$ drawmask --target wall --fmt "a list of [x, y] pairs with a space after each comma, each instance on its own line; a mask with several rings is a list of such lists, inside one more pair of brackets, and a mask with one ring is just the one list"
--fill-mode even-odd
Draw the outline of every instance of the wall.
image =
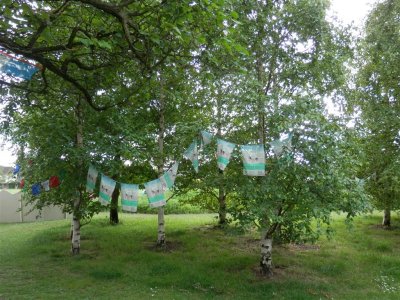
[[23, 201], [21, 199], [21, 192], [11, 193], [6, 190], [0, 190], [0, 223], [28, 222], [38, 221], [55, 220], [66, 219], [66, 214], [62, 212], [61, 207], [51, 206], [46, 207], [40, 212], [33, 208], [32, 204], [26, 204], [22, 205]]

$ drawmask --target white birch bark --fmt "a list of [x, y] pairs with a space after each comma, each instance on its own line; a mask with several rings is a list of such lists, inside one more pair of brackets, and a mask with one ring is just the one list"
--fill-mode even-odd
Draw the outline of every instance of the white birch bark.
[[383, 217], [382, 226], [389, 227], [391, 226], [391, 213], [390, 209], [384, 209], [384, 213]]
[[273, 274], [272, 269], [272, 239], [267, 237], [266, 234], [263, 234], [261, 240], [261, 255], [260, 264], [261, 274], [266, 275], [271, 275]]
[[[73, 255], [76, 255], [80, 253], [80, 221], [76, 214], [73, 214], [72, 222], [71, 224], [72, 232], [71, 247], [71, 251]], [[78, 199], [74, 201], [74, 206], [78, 204], [80, 200]]]
[[157, 246], [162, 247], [166, 246], [165, 245], [165, 232], [164, 213], [164, 206], [163, 206], [158, 209], [158, 231]]

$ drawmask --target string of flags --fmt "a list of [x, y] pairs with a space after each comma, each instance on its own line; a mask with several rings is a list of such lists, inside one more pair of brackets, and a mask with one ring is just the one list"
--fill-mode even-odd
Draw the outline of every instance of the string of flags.
[[9, 76], [16, 77], [28, 80], [32, 79], [31, 78], [39, 69], [38, 65], [34, 65], [29, 62], [24, 60], [18, 59], [0, 50], [0, 72], [5, 74]]
[[[264, 145], [260, 144], [256, 145], [238, 145], [221, 139], [217, 139], [217, 162], [219, 170], [224, 171], [229, 163], [232, 153], [237, 145], [240, 148], [243, 162], [243, 174], [247, 176], [265, 176], [265, 169], [266, 163]], [[154, 208], [166, 205], [166, 201], [165, 192], [173, 187], [178, 173], [179, 162], [175, 162], [170, 169], [157, 179], [144, 183], [145, 191], [150, 207]], [[104, 174], [98, 172], [94, 166], [90, 164], [87, 176], [86, 191], [90, 193], [94, 192], [95, 187], [98, 176], [101, 175], [99, 198], [100, 203], [104, 205], [109, 204], [117, 182]], [[120, 183], [122, 210], [128, 212], [136, 212], [137, 210], [139, 195], [139, 184]], [[191, 161], [195, 172], [198, 173], [199, 167], [199, 150], [197, 138], [195, 139], [183, 153], [183, 157]], [[271, 142], [270, 145], [274, 154], [278, 157], [286, 150], [290, 151], [292, 148], [291, 139], [292, 141], [292, 132], [283, 140], [278, 139]], [[200, 148], [211, 143], [213, 136], [210, 132], [201, 131], [201, 139]]]

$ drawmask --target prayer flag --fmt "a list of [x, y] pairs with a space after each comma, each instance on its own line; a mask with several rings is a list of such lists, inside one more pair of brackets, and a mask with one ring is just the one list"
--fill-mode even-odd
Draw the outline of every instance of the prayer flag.
[[0, 72], [4, 73], [10, 76], [17, 77], [24, 79], [28, 79], [29, 80], [38, 70], [38, 68], [34, 65], [33, 65], [28, 62], [23, 61], [16, 59], [5, 53], [0, 51]]
[[101, 176], [100, 190], [99, 193], [99, 200], [101, 204], [106, 205], [111, 201], [111, 197], [114, 190], [115, 189], [116, 181], [115, 181], [107, 176], [106, 177], [103, 173]]
[[196, 173], [198, 172], [199, 164], [198, 155], [197, 142], [196, 140], [192, 142], [192, 143], [184, 153], [184, 156], [191, 161]]
[[47, 180], [41, 183], [41, 184], [44, 190], [46, 191], [50, 191], [49, 180]]
[[244, 168], [243, 175], [254, 176], [265, 176], [265, 162], [264, 145], [242, 145], [241, 148], [242, 155]]
[[59, 176], [51, 176], [49, 180], [49, 184], [50, 188], [55, 188], [59, 186], [60, 185], [60, 181], [58, 177]]
[[23, 177], [21, 181], [20, 180], [19, 188], [22, 189], [24, 188], [25, 184], [25, 180]]
[[203, 145], [207, 145], [210, 144], [213, 137], [214, 136], [210, 133], [206, 131], [201, 131]]
[[158, 207], [166, 205], [165, 197], [164, 194], [161, 180], [159, 179], [155, 179], [157, 180], [154, 180], [144, 184], [150, 207], [155, 208], [153, 207]]
[[132, 212], [136, 212], [137, 210], [139, 194], [139, 186], [136, 184], [129, 184], [121, 183], [121, 197], [122, 209], [123, 211]]
[[32, 185], [31, 189], [33, 197], [34, 196], [36, 196], [40, 194], [41, 192], [41, 187], [39, 183], [35, 183], [37, 184]]
[[13, 170], [13, 175], [19, 174], [18, 173], [20, 170], [20, 165], [18, 164], [16, 164]]
[[234, 148], [235, 148], [235, 144], [219, 139], [217, 139], [217, 145], [218, 143], [217, 150], [217, 154], [218, 158], [217, 159], [219, 169], [223, 171], [225, 169], [229, 162], [232, 153]]
[[159, 178], [162, 183], [163, 191], [165, 191], [173, 186], [177, 175], [178, 167], [178, 162], [174, 162], [176, 163], [166, 172]]
[[89, 168], [88, 172], [87, 177], [86, 191], [90, 193], [94, 193], [93, 192], [95, 188], [97, 178], [98, 174], [98, 171], [93, 167], [95, 166], [90, 165]]
[[276, 156], [280, 156], [284, 150], [286, 150], [290, 151], [292, 148], [292, 142], [291, 144], [292, 138], [292, 133], [290, 133], [287, 138], [283, 139], [284, 140], [277, 139], [269, 143], [271, 146], [273, 151]]

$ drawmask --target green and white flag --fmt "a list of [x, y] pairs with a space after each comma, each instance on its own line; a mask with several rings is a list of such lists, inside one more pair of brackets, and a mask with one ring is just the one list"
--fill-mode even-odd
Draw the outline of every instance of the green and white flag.
[[93, 167], [95, 166], [90, 165], [89, 168], [87, 176], [86, 191], [90, 193], [94, 193], [93, 192], [95, 188], [97, 177], [98, 175], [98, 171]]
[[184, 157], [190, 160], [197, 174], [199, 166], [198, 151], [197, 142], [196, 140], [192, 142], [192, 143], [184, 153]]
[[107, 205], [110, 203], [112, 194], [115, 188], [116, 183], [117, 182], [103, 174], [101, 176], [100, 190], [99, 193], [99, 200], [102, 205]]
[[123, 211], [132, 212], [136, 212], [137, 210], [139, 194], [139, 186], [136, 184], [129, 184], [121, 183], [121, 199], [122, 209]]
[[214, 136], [210, 133], [206, 131], [201, 131], [202, 138], [202, 142], [204, 146], [210, 144], [213, 137]]
[[273, 141], [269, 143], [271, 146], [273, 151], [276, 156], [280, 156], [283, 152], [285, 150], [286, 150], [290, 151], [292, 148], [292, 133], [289, 133], [287, 138], [286, 138], [282, 140], [278, 139]]
[[178, 167], [178, 162], [174, 162], [176, 163], [166, 172], [159, 178], [162, 183], [163, 191], [165, 191], [173, 186], [177, 175]]
[[166, 205], [166, 202], [163, 189], [162, 183], [160, 179], [156, 179], [156, 180], [151, 181], [144, 184], [150, 207], [154, 208], [155, 207], [160, 207]]
[[217, 139], [217, 161], [219, 169], [223, 171], [225, 169], [229, 162], [232, 153], [235, 147], [235, 144], [219, 139]]
[[241, 147], [244, 169], [243, 171], [244, 175], [253, 176], [265, 176], [265, 162], [264, 145], [243, 145], [239, 147]]

